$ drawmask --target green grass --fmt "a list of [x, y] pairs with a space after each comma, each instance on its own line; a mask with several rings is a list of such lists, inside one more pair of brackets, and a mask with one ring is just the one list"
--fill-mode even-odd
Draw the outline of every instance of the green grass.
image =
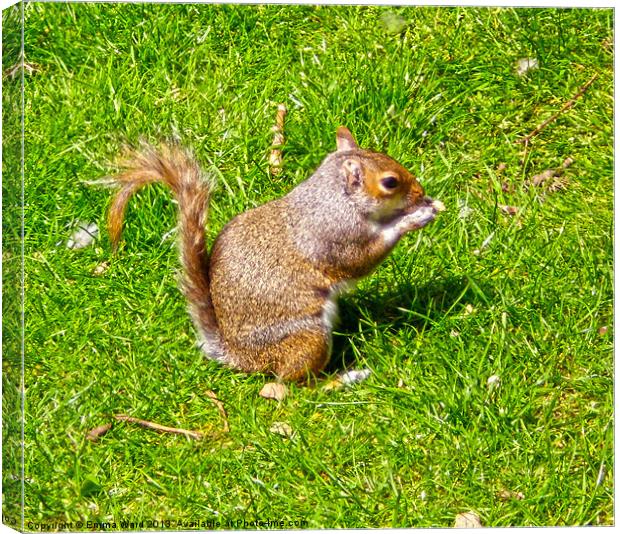
[[[360, 7], [61, 4], [47, 3], [26, 6], [25, 55], [34, 72], [25, 75], [25, 321], [25, 520], [41, 523], [146, 521], [226, 521], [285, 520], [316, 528], [452, 526], [457, 513], [473, 510], [487, 526], [613, 524], [613, 10], [577, 9], [401, 8]], [[290, 385], [290, 396], [280, 405], [257, 396], [267, 377], [241, 375], [202, 358], [177, 285], [178, 261], [174, 239], [161, 240], [175, 225], [175, 204], [159, 186], [140, 192], [128, 209], [124, 247], [113, 257], [106, 235], [82, 251], [63, 247], [75, 220], [96, 221], [103, 227], [109, 192], [84, 184], [105, 174], [124, 141], [157, 140], [177, 132], [217, 180], [208, 227], [209, 243], [232, 215], [281, 195], [307, 176], [335, 145], [335, 128], [347, 124], [361, 145], [388, 152], [419, 176], [428, 193], [449, 207], [433, 225], [405, 239], [381, 267], [342, 300], [331, 373], [348, 366], [373, 370], [368, 381], [338, 392]], [[4, 337], [5, 391], [4, 513], [15, 517], [20, 492], [15, 430], [5, 421], [17, 404], [19, 356], [17, 308], [6, 305]], [[165, 424], [209, 431], [214, 436], [200, 443], [119, 423], [95, 444], [85, 440], [87, 431], [120, 412]], [[18, 276], [18, 211], [18, 174], [4, 177], [5, 303], [10, 290], [6, 275]], [[267, 161], [276, 104], [288, 105], [283, 175], [270, 178]], [[533, 140], [524, 159], [517, 141], [556, 111], [595, 73], [599, 76], [581, 99]], [[565, 172], [566, 190], [553, 193], [523, 185], [532, 175], [559, 166], [567, 156], [576, 160]], [[15, 114], [4, 116], [5, 166], [19, 169], [19, 136]], [[18, 40], [7, 32], [5, 19], [3, 71], [14, 65]], [[15, 109], [19, 81], [5, 77], [4, 109]], [[207, 391], [215, 391], [226, 407], [231, 432], [227, 433]], [[540, 67], [518, 77], [515, 63], [525, 57], [537, 58]], [[269, 431], [275, 421], [287, 422], [296, 432], [289, 440]], [[501, 204], [520, 207], [515, 217], [502, 213]], [[92, 275], [101, 262], [111, 262], [103, 275]], [[463, 202], [473, 211], [466, 219], [458, 216]], [[396, 13], [403, 21], [386, 22], [385, 12]], [[486, 385], [492, 374], [501, 378], [498, 388]]]

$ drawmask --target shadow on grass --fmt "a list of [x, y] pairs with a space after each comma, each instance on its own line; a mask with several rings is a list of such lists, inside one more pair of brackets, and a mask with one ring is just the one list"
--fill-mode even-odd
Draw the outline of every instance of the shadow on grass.
[[486, 285], [465, 276], [442, 279], [422, 286], [409, 285], [393, 287], [379, 294], [368, 290], [356, 291], [339, 299], [340, 318], [333, 341], [332, 357], [326, 369], [327, 373], [339, 372], [354, 365], [355, 357], [349, 339], [360, 332], [360, 318], [366, 317], [380, 329], [386, 328], [395, 329], [407, 328], [416, 332], [433, 329], [450, 316], [459, 315], [468, 304], [476, 306], [480, 303], [488, 304], [494, 300], [495, 291], [491, 285]]

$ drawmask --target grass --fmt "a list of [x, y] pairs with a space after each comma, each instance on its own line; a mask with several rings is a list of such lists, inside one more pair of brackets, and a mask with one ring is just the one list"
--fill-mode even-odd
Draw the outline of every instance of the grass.
[[[613, 525], [613, 10], [581, 9], [422, 8], [30, 3], [25, 8], [25, 57], [34, 71], [25, 75], [25, 529], [78, 527], [78, 521], [117, 524], [122, 520], [143, 521], [142, 528], [244, 527], [257, 520], [285, 521], [285, 528], [427, 527], [452, 525], [458, 513], [473, 510], [486, 526]], [[241, 375], [202, 358], [177, 285], [178, 260], [174, 239], [161, 238], [175, 226], [175, 205], [158, 186], [141, 192], [129, 206], [123, 250], [113, 257], [106, 235], [81, 251], [63, 246], [76, 220], [103, 222], [110, 192], [84, 184], [107, 173], [123, 141], [179, 135], [217, 179], [207, 231], [210, 242], [234, 214], [279, 196], [306, 177], [334, 146], [337, 125], [347, 124], [361, 145], [388, 152], [419, 176], [428, 193], [449, 207], [435, 224], [405, 239], [379, 269], [342, 300], [331, 374], [347, 366], [372, 369], [369, 380], [338, 392], [290, 385], [290, 396], [279, 404], [257, 396], [267, 377]], [[20, 480], [19, 421], [19, 310], [14, 277], [19, 276], [19, 80], [4, 76], [4, 169], [3, 189], [4, 276], [4, 514], [19, 521]], [[85, 439], [88, 431], [120, 412], [168, 425], [209, 431], [213, 437], [200, 443], [119, 423], [95, 444]], [[288, 105], [283, 174], [273, 179], [267, 171], [276, 104]], [[518, 140], [557, 110], [594, 74], [600, 76], [577, 103], [533, 139], [524, 158]], [[523, 187], [533, 175], [558, 166], [569, 156], [576, 162], [566, 170], [564, 191]], [[15, 64], [20, 38], [8, 30], [12, 15], [5, 13], [3, 71]], [[214, 390], [227, 409], [230, 432], [222, 432], [222, 420], [206, 392]], [[537, 58], [539, 67], [520, 77], [515, 70], [519, 58]], [[287, 422], [296, 433], [289, 439], [270, 432], [273, 422]], [[515, 216], [502, 212], [502, 204], [520, 208]], [[92, 273], [104, 261], [110, 264], [101, 276]]]

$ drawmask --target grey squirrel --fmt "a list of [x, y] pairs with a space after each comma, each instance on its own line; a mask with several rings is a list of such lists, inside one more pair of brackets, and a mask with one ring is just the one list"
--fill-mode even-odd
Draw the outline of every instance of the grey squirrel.
[[415, 177], [396, 161], [384, 154], [359, 148], [348, 128], [339, 127], [336, 136], [337, 150], [326, 157], [314, 173], [284, 196], [238, 215], [226, 224], [215, 240], [210, 253], [205, 242], [205, 229], [211, 188], [193, 157], [177, 144], [162, 145], [159, 149], [147, 146], [132, 153], [112, 181], [120, 187], [109, 208], [108, 229], [115, 250], [119, 244], [126, 205], [133, 193], [149, 183], [161, 182], [170, 187], [178, 203], [181, 260], [183, 267], [182, 289], [206, 355], [233, 368], [246, 372], [272, 373], [284, 380], [299, 381], [317, 375], [325, 366], [330, 356], [332, 327], [337, 311], [337, 295], [345, 286], [370, 273], [388, 254], [403, 235], [427, 225], [444, 208], [442, 203], [427, 197]]

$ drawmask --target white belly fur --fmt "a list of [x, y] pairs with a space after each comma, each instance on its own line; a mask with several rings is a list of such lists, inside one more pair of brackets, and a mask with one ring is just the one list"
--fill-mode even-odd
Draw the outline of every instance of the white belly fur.
[[324, 305], [322, 319], [323, 324], [327, 330], [331, 332], [336, 321], [337, 321], [339, 312], [337, 300], [340, 295], [354, 289], [357, 281], [355, 280], [351, 280], [335, 284], [331, 289], [331, 291]]

